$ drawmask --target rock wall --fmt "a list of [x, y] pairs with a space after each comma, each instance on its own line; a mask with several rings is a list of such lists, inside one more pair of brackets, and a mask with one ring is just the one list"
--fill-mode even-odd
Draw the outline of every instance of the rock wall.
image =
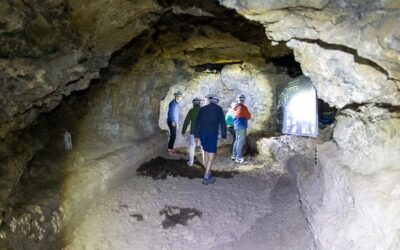
[[387, 74], [388, 78], [400, 80], [398, 58], [400, 48], [396, 38], [399, 34], [397, 23], [400, 17], [399, 13], [400, 5], [396, 0], [380, 1], [369, 0], [365, 1], [349, 0], [336, 1], [320, 0], [310, 1], [306, 0], [296, 1], [283, 1], [277, 2], [272, 0], [244, 1], [220, 0], [221, 4], [235, 9], [247, 18], [258, 21], [265, 26], [267, 34], [272, 40], [281, 41], [297, 40], [315, 43], [325, 44], [328, 48], [336, 50], [344, 50], [348, 48], [347, 52], [365, 59], [373, 66], [380, 69]]
[[[370, 248], [395, 249], [400, 246], [400, 237], [399, 233], [400, 223], [399, 216], [400, 212], [399, 199], [400, 187], [398, 181], [399, 176], [400, 122], [398, 113], [390, 113], [385, 109], [373, 107], [363, 107], [356, 111], [351, 110], [338, 117], [338, 122], [333, 135], [333, 141], [321, 145], [319, 158], [324, 172], [325, 189], [331, 191], [324, 194], [321, 207], [314, 216], [319, 234], [319, 239], [323, 246], [329, 244], [338, 248]], [[331, 224], [336, 233], [344, 241], [332, 242], [330, 229], [322, 226], [322, 222]], [[348, 225], [345, 229], [342, 225]]]
[[312, 79], [320, 97], [329, 104], [340, 108], [352, 103], [368, 103], [373, 102], [399, 105], [400, 99], [399, 89], [400, 84], [399, 65], [400, 48], [397, 40], [400, 30], [396, 24], [400, 19], [399, 5], [392, 1], [372, 1], [362, 2], [349, 0], [345, 1], [283, 1], [279, 2], [269, 1], [240, 1], [220, 0], [222, 4], [234, 8], [245, 17], [262, 23], [265, 27], [268, 36], [274, 41], [287, 41], [287, 45], [295, 50], [296, 59], [301, 63], [303, 72]]
[[[167, 26], [163, 23], [160, 27], [160, 33], [155, 44], [147, 49], [157, 53], [157, 60], [154, 60], [153, 55], [145, 55], [139, 59], [137, 64], [132, 71], [137, 72], [153, 72], [143, 76], [142, 80], [148, 82], [159, 82], [158, 86], [166, 93], [160, 105], [158, 124], [161, 129], [168, 131], [166, 121], [168, 104], [172, 100], [174, 91], [181, 90], [185, 95], [181, 105], [180, 118], [181, 126], [188, 111], [192, 106], [191, 100], [196, 97], [202, 98], [210, 94], [217, 94], [221, 99], [220, 104], [226, 111], [232, 101], [236, 101], [236, 96], [243, 92], [247, 97], [246, 102], [254, 116], [250, 124], [250, 132], [261, 131], [273, 131], [275, 127], [275, 114], [274, 110], [276, 86], [281, 83], [290, 79], [286, 70], [278, 69], [270, 60], [288, 54], [287, 50], [270, 53], [267, 58], [264, 53], [267, 46], [260, 47], [234, 36], [229, 32], [221, 31], [219, 26], [203, 25], [187, 25], [177, 24], [173, 26]], [[186, 146], [186, 142], [178, 128], [177, 146]], [[153, 92], [152, 88], [148, 88], [148, 92]], [[156, 76], [163, 76], [159, 80]], [[168, 29], [168, 33], [163, 32]]]
[[400, 248], [398, 216], [399, 218], [398, 185], [395, 181], [400, 173], [399, 154], [399, 130], [398, 117], [400, 97], [399, 78], [400, 59], [399, 34], [400, 6], [397, 1], [358, 1], [354, 0], [332, 1], [240, 1], [220, 0], [221, 4], [235, 9], [246, 18], [260, 22], [264, 25], [268, 37], [276, 41], [286, 41], [288, 46], [294, 49], [296, 60], [300, 61], [303, 73], [311, 78], [318, 92], [318, 96], [331, 105], [340, 108], [345, 108], [335, 127], [332, 139], [318, 146], [317, 165], [310, 157], [300, 156], [287, 160], [288, 164], [294, 169], [305, 210], [314, 233], [317, 247], [324, 249], [395, 249]]
[[260, 131], [273, 132], [276, 130], [276, 117], [275, 106], [276, 86], [281, 83], [290, 79], [285, 73], [278, 73], [272, 65], [257, 66], [245, 63], [224, 66], [220, 72], [209, 72], [195, 73], [189, 81], [175, 83], [168, 92], [167, 96], [161, 103], [159, 125], [162, 129], [169, 130], [166, 121], [168, 105], [172, 98], [175, 91], [182, 90], [185, 96], [180, 105], [180, 124], [177, 137], [176, 146], [187, 146], [186, 139], [180, 132], [187, 113], [193, 106], [191, 102], [194, 97], [203, 98], [211, 94], [216, 95], [221, 99], [219, 105], [227, 112], [231, 102], [237, 102], [237, 96], [243, 93], [246, 97], [246, 103], [252, 116], [249, 126], [248, 132], [251, 133]]
[[[137, 164], [153, 156], [163, 149], [167, 139], [158, 126], [165, 126], [163, 110], [173, 91], [181, 87], [187, 97], [182, 114], [187, 110], [192, 96], [208, 94], [221, 85], [224, 107], [239, 92], [246, 91], [253, 113], [259, 115], [252, 129], [271, 129], [273, 114], [270, 109], [275, 84], [288, 77], [269, 63], [271, 59], [292, 53], [281, 41], [291, 47], [305, 74], [311, 78], [320, 97], [329, 104], [346, 110], [338, 119], [332, 139], [319, 141], [317, 165], [305, 150], [288, 159], [282, 154], [278, 156], [294, 168], [304, 208], [316, 238], [316, 245], [321, 248], [399, 248], [398, 187], [395, 181], [399, 172], [398, 158], [400, 87], [399, 4], [396, 0], [366, 1], [350, 0], [330, 1], [326, 0], [272, 1], [219, 0], [221, 4], [237, 10], [245, 19], [211, 1], [152, 1], [104, 0], [93, 2], [73, 0], [66, 3], [62, 1], [4, 1], [0, 3], [0, 160], [1, 186], [0, 197], [1, 221], [0, 236], [18, 244], [29, 236], [24, 248], [41, 247], [45, 240], [61, 230], [60, 226], [79, 221], [79, 213], [75, 213], [97, 195], [112, 187], [118, 179], [134, 170], [130, 164]], [[60, 134], [66, 129], [73, 131], [74, 149], [66, 154], [62, 148]], [[75, 93], [78, 98], [88, 102], [68, 102], [65, 97], [92, 84], [90, 93]], [[41, 124], [37, 114], [53, 111], [63, 99], [65, 104]], [[207, 65], [218, 66], [220, 70], [203, 70]], [[43, 190], [35, 195], [28, 190]], [[252, 87], [262, 90], [253, 94]], [[47, 176], [44, 182], [33, 182]], [[100, 83], [94, 84], [96, 78], [101, 78]], [[69, 231], [64, 228], [67, 240]]]
[[125, 0], [114, 1], [112, 5], [107, 1], [98, 1], [91, 3], [85, 1], [75, 0], [67, 3], [63, 1], [32, 1], [28, 3], [21, 1], [3, 1], [0, 5], [1, 14], [0, 43], [0, 78], [2, 82], [0, 94], [1, 111], [0, 116], [0, 138], [4, 138], [8, 133], [23, 128], [31, 123], [39, 113], [51, 110], [57, 106], [64, 96], [68, 96], [71, 92], [87, 88], [91, 80], [99, 77], [100, 69], [107, 67], [112, 52], [120, 48], [150, 26], [156, 20], [163, 9], [154, 0], [148, 0], [137, 3]]
[[65, 97], [76, 91], [88, 88], [92, 80], [100, 77], [100, 70], [108, 66], [112, 54], [153, 24], [158, 18], [164, 9], [155, 1], [150, 0], [137, 3], [130, 1], [113, 1], [113, 5], [106, 1], [99, 1], [92, 3], [77, 0], [68, 2], [62, 1], [1, 1], [0, 6], [0, 139], [0, 168], [1, 180], [0, 201], [1, 221], [10, 215], [7, 207], [10, 197], [15, 195], [16, 189], [24, 173], [27, 169], [27, 164], [49, 142], [49, 134], [46, 130], [32, 132], [32, 127], [37, 122], [39, 114], [53, 111]]
[[[95, 4], [75, 5], [64, 21], [73, 20], [73, 28], [79, 38], [91, 45], [90, 51], [103, 58], [101, 66], [93, 68], [93, 76], [101, 78], [93, 82], [91, 75], [85, 80], [78, 75], [64, 86], [55, 78], [51, 81], [47, 78], [31, 83], [36, 92], [24, 89], [25, 96], [14, 98], [16, 102], [36, 108], [18, 109], [22, 116], [12, 114], [11, 106], [18, 107], [16, 103], [7, 108], [9, 120], [20, 127], [11, 126], [4, 130], [4, 155], [1, 159], [5, 178], [0, 183], [4, 188], [1, 193], [2, 223], [0, 230], [0, 248], [43, 249], [48, 243], [57, 248], [64, 246], [72, 236], [73, 228], [80, 223], [85, 210], [91, 201], [117, 184], [119, 180], [135, 173], [135, 169], [143, 162], [159, 154], [165, 148], [168, 138], [159, 126], [161, 108], [160, 104], [167, 96], [170, 90], [180, 85], [191, 90], [191, 84], [200, 83], [201, 88], [214, 89], [224, 86], [231, 96], [243, 91], [248, 91], [255, 113], [260, 112], [259, 118], [255, 118], [254, 129], [268, 128], [273, 102], [273, 90], [275, 85], [288, 78], [285, 70], [278, 69], [269, 61], [273, 58], [292, 53], [287, 48], [275, 51], [271, 47], [255, 39], [253, 23], [241, 28], [229, 26], [226, 19], [222, 19], [221, 23], [199, 17], [176, 16], [170, 13], [164, 14], [156, 24], [149, 29], [148, 25], [159, 9], [151, 2], [135, 7], [124, 1], [117, 1], [108, 10], [105, 1]], [[54, 105], [50, 107], [32, 102], [31, 97], [43, 102], [42, 80], [54, 85], [58, 92], [56, 102], [52, 93], [46, 95]], [[63, 147], [62, 134], [66, 129], [72, 133], [73, 149], [67, 152]], [[74, 60], [91, 65], [98, 62], [98, 57], [82, 59], [78, 56], [71, 56]], [[206, 65], [226, 65], [221, 72], [202, 70]], [[87, 75], [92, 71], [80, 65], [76, 66], [72, 63], [71, 68], [80, 70]], [[54, 58], [59, 61], [60, 71], [67, 64], [55, 54]], [[15, 94], [10, 88], [2, 96], [9, 99]], [[18, 143], [26, 138], [33, 139], [34, 145]], [[116, 16], [114, 11], [119, 8], [127, 11], [122, 16]], [[15, 158], [14, 146], [19, 144], [20, 157]], [[9, 131], [24, 128], [19, 137]], [[263, 91], [250, 94], [249, 88], [256, 88]], [[53, 64], [46, 62], [47, 70], [53, 70]], [[32, 63], [35, 72], [39, 72], [38, 63]], [[43, 52], [39, 60], [47, 59], [47, 54]], [[188, 10], [176, 8], [172, 11], [184, 12]], [[49, 112], [38, 119], [38, 113]], [[75, 91], [87, 87], [90, 81], [91, 87], [85, 90]], [[59, 76], [70, 78], [68, 72]], [[30, 111], [32, 115], [30, 121], [26, 116]], [[193, 95], [201, 89], [193, 88]], [[135, 17], [141, 19], [139, 23], [134, 22]], [[260, 98], [266, 93], [270, 98]], [[219, 82], [215, 87], [208, 86]], [[112, 17], [115, 22], [108, 23]], [[10, 68], [8, 60], [6, 70]], [[15, 171], [9, 171], [16, 165]], [[269, 50], [269, 57], [264, 57]], [[45, 75], [52, 72], [43, 71]]]
[[[333, 141], [319, 142], [317, 148], [318, 160], [316, 165], [312, 160], [298, 156], [289, 160], [289, 164], [295, 173], [307, 216], [321, 248], [345, 249], [397, 249], [399, 245], [399, 211], [398, 197], [399, 189], [398, 180], [400, 172], [398, 171], [399, 129], [399, 116], [384, 109], [373, 106], [369, 107], [362, 107], [359, 111], [348, 110], [339, 117], [333, 135]], [[331, 237], [334, 230], [335, 240]]]
[[[161, 133], [157, 123], [160, 97], [155, 94], [153, 98], [139, 98], [150, 88], [155, 89], [149, 82], [142, 82], [133, 71], [130, 75], [118, 75], [98, 84], [87, 93], [72, 97], [70, 101], [65, 101], [59, 108], [45, 117], [31, 130], [26, 133], [32, 136], [38, 136], [37, 140], [41, 143], [41, 151], [35, 148], [35, 156], [31, 158], [27, 166], [22, 166], [25, 170], [20, 173], [21, 177], [9, 186], [13, 191], [11, 197], [5, 201], [7, 205], [0, 234], [0, 246], [18, 249], [42, 249], [48, 244], [52, 244], [56, 249], [68, 243], [74, 227], [79, 224], [86, 209], [95, 198], [111, 189], [123, 179], [135, 174], [136, 167], [161, 153], [161, 145], [166, 145], [166, 139]], [[72, 133], [73, 150], [68, 151], [64, 149], [62, 134], [66, 129]]]

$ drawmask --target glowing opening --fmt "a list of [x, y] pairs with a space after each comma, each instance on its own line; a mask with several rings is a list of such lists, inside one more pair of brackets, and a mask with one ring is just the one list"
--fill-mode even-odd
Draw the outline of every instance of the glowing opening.
[[282, 133], [287, 134], [316, 137], [318, 132], [318, 128], [317, 101], [316, 92], [312, 84], [310, 79], [304, 76], [301, 76], [284, 86], [279, 98], [278, 107], [283, 112]]

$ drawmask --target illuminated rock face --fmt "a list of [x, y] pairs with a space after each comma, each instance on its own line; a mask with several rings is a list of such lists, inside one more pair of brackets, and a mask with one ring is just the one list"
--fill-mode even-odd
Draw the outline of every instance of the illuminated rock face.
[[219, 105], [223, 108], [224, 112], [227, 112], [232, 102], [237, 102], [237, 96], [243, 93], [246, 97], [245, 103], [253, 117], [249, 123], [248, 133], [261, 131], [268, 132], [275, 132], [276, 128], [276, 113], [273, 108], [276, 101], [276, 86], [284, 81], [288, 81], [292, 79], [285, 74], [277, 71], [273, 65], [256, 66], [245, 62], [242, 64], [227, 65], [219, 72], [203, 72], [194, 74], [190, 81], [178, 82], [169, 90], [167, 96], [161, 103], [159, 125], [163, 129], [168, 130], [166, 119], [168, 109], [168, 105], [172, 98], [175, 91], [179, 89], [186, 95], [180, 105], [181, 109], [180, 116], [180, 127], [176, 143], [178, 147], [187, 145], [186, 138], [180, 134], [185, 116], [192, 107], [192, 99], [195, 97], [203, 98], [209, 95], [217, 95], [220, 99]]
[[[343, 115], [338, 117], [338, 122], [333, 134], [333, 141], [322, 144], [319, 148], [319, 162], [322, 169], [324, 186], [325, 191], [320, 205], [315, 208], [314, 213], [310, 215], [314, 221], [313, 225], [321, 245], [325, 247], [329, 245], [335, 248], [346, 248], [355, 249], [360, 247], [371, 248], [396, 249], [400, 246], [400, 240], [398, 232], [400, 225], [399, 215], [400, 211], [399, 201], [400, 187], [398, 181], [400, 175], [399, 166], [400, 134], [400, 120], [398, 114], [390, 113], [385, 109], [365, 106], [358, 111], [348, 110]], [[332, 241], [332, 230], [336, 232], [336, 237], [344, 239], [340, 241]], [[303, 192], [307, 193], [308, 189], [304, 187]]]
[[[303, 202], [318, 244], [322, 249], [351, 249], [366, 248], [398, 249], [400, 245], [399, 229], [400, 225], [399, 189], [398, 180], [400, 172], [400, 166], [398, 157], [400, 136], [399, 130], [400, 74], [400, 49], [398, 41], [399, 32], [400, 8], [398, 1], [253, 1], [239, 1], [221, 0], [220, 3], [236, 10], [247, 18], [258, 21], [265, 26], [267, 34], [272, 40], [287, 41], [287, 45], [293, 49], [297, 60], [301, 63], [302, 71], [312, 79], [320, 98], [332, 105], [341, 108], [345, 107], [342, 115], [338, 117], [332, 140], [324, 143], [320, 142], [317, 148], [318, 165], [313, 169], [308, 165], [313, 165], [311, 159], [307, 164], [296, 158], [299, 161], [287, 161], [295, 167]], [[378, 108], [373, 105], [383, 106]]]
[[396, 24], [400, 21], [399, 4], [394, 1], [372, 1], [362, 2], [349, 0], [343, 1], [250, 1], [240, 1], [220, 0], [221, 4], [235, 9], [247, 18], [260, 22], [265, 26], [267, 34], [274, 41], [287, 41], [287, 45], [295, 50], [296, 60], [301, 63], [304, 74], [310, 77], [313, 81], [320, 97], [333, 106], [341, 107], [353, 103], [368, 103], [372, 102], [399, 105], [400, 99], [399, 89], [400, 83], [399, 67], [400, 49], [397, 37], [400, 31]]
[[313, 81], [317, 90], [319, 98], [323, 99], [332, 106], [340, 107], [341, 108], [349, 104], [356, 103], [382, 103], [396, 105], [400, 105], [400, 92], [398, 87], [399, 81], [392, 79], [388, 79], [388, 76], [378, 68], [372, 67], [365, 63], [359, 63], [358, 60], [362, 60], [352, 54], [344, 51], [327, 49], [316, 44], [292, 40], [287, 44], [294, 48], [296, 59], [301, 63], [304, 73], [310, 77]]
[[[217, 92], [224, 107], [241, 91], [249, 97], [248, 103], [255, 117], [250, 127], [255, 130], [269, 130], [273, 128], [274, 115], [272, 109], [276, 84], [288, 78], [287, 74], [270, 63], [271, 59], [291, 54], [285, 45], [272, 46], [264, 33], [274, 42], [283, 41], [291, 48], [304, 73], [312, 79], [320, 98], [332, 105], [344, 109], [334, 129], [333, 138], [317, 139], [317, 166], [311, 169], [313, 158], [302, 145], [294, 154], [277, 154], [281, 161], [294, 167], [303, 204], [318, 246], [325, 249], [399, 248], [399, 227], [399, 125], [400, 86], [399, 5], [397, 0], [289, 1], [242, 1], [220, 0], [221, 4], [235, 9], [246, 18], [264, 26], [258, 26], [209, 1], [172, 1], [172, 7], [162, 1], [74, 1], [37, 1], [30, 4], [6, 1], [0, 2], [0, 196], [1, 220], [7, 229], [0, 231], [0, 240], [10, 239], [16, 244], [33, 234], [24, 247], [31, 248], [38, 239], [44, 244], [62, 229], [65, 224], [78, 218], [72, 218], [75, 211], [85, 207], [97, 194], [108, 190], [137, 165], [163, 150], [167, 139], [160, 128], [165, 129], [165, 106], [174, 90], [181, 89], [187, 94], [181, 116], [189, 109], [191, 97]], [[73, 150], [64, 155], [60, 136], [66, 128], [72, 132]], [[307, 160], [302, 168], [296, 160], [299, 155], [305, 155]], [[288, 139], [284, 145], [296, 146], [296, 139]], [[51, 187], [40, 193], [33, 188]], [[38, 119], [38, 114], [51, 112], [58, 107], [55, 111]], [[207, 70], [206, 64], [222, 68]], [[92, 84], [91, 90], [71, 94], [86, 89]], [[46, 185], [35, 180], [46, 180]], [[21, 205], [23, 209], [13, 211]]]
[[316, 1], [279, 1], [267, 0], [244, 1], [220, 0], [221, 4], [236, 10], [247, 18], [261, 22], [265, 26], [268, 36], [277, 41], [301, 40], [311, 43], [318, 43], [331, 49], [346, 50], [352, 54], [368, 60], [374, 65], [386, 72], [388, 78], [400, 80], [399, 65], [399, 45], [397, 39], [399, 32], [397, 25], [400, 17], [399, 11], [400, 7], [398, 1], [376, 1], [372, 0], [362, 1], [353, 0], [333, 1], [324, 0]]

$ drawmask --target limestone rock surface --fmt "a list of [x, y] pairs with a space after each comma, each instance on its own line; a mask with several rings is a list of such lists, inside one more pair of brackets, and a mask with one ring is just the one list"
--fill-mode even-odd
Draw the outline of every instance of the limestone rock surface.
[[399, 79], [399, 56], [400, 48], [397, 40], [400, 30], [395, 23], [399, 22], [400, 15], [399, 10], [399, 5], [395, 3], [397, 1], [375, 1], [371, 0], [363, 1], [352, 0], [334, 1], [321, 0], [311, 1], [265, 1], [261, 0], [255, 1], [249, 1], [241, 0], [237, 1], [225, 0], [220, 0], [221, 4], [239, 10], [237, 11], [250, 19], [258, 21], [264, 24], [268, 35], [275, 40], [282, 40], [287, 41], [291, 39], [320, 40], [333, 45], [341, 45], [354, 49], [359, 56], [370, 60], [381, 66], [387, 72], [390, 78]]
[[8, 132], [20, 129], [30, 124], [30, 117], [36, 117], [38, 113], [49, 111], [56, 107], [64, 96], [68, 96], [71, 92], [87, 88], [91, 80], [99, 77], [99, 71], [107, 66], [111, 54], [147, 28], [157, 19], [162, 9], [155, 1], [148, 0], [138, 3], [125, 0], [115, 1], [111, 4], [107, 1], [98, 1], [90, 3], [77, 0], [67, 3], [60, 1], [34, 1], [29, 3], [10, 1], [2, 1], [0, 8], [3, 13], [0, 18], [2, 25], [0, 29], [0, 78], [1, 82], [0, 89], [0, 138], [4, 138]]
[[353, 0], [331, 1], [244, 1], [219, 0], [221, 4], [234, 9], [247, 18], [262, 23], [269, 38], [276, 41], [286, 41], [288, 46], [293, 48], [296, 58], [301, 64], [303, 72], [311, 78], [317, 90], [319, 97], [333, 106], [346, 109], [334, 127], [333, 138], [317, 147], [317, 164], [304, 152], [287, 161], [289, 166], [297, 177], [301, 198], [316, 240], [316, 245], [323, 249], [372, 249], [376, 248], [389, 249], [396, 249], [400, 247], [398, 231], [399, 204], [397, 183], [399, 166], [398, 152], [399, 138], [398, 109], [400, 98], [399, 94], [400, 50], [398, 39], [400, 30], [399, 22], [400, 12], [398, 1], [361, 1]]
[[[400, 11], [398, 6], [392, 2], [382, 1], [365, 1], [361, 2], [352, 0], [340, 1], [240, 1], [220, 0], [221, 4], [235, 9], [247, 18], [260, 22], [265, 26], [267, 35], [272, 39], [278, 41], [289, 41], [288, 46], [293, 47], [298, 59], [302, 64], [302, 68], [306, 75], [310, 76], [316, 88], [323, 91], [319, 91], [323, 99], [335, 106], [342, 107], [353, 102], [380, 102], [398, 105], [400, 99], [399, 95], [400, 49], [398, 41], [400, 29], [397, 24], [400, 19]], [[359, 93], [358, 89], [366, 89], [365, 93]], [[383, 91], [383, 95], [379, 97], [379, 91]]]
[[[364, 108], [361, 112], [351, 112], [338, 118], [338, 123], [333, 135], [333, 141], [322, 144], [319, 148], [319, 162], [323, 172], [322, 179], [325, 189], [320, 205], [314, 205], [312, 219], [316, 234], [322, 246], [332, 245], [336, 248], [356, 249], [360, 248], [372, 248], [395, 249], [400, 246], [400, 240], [398, 232], [400, 225], [399, 186], [398, 181], [400, 170], [398, 155], [399, 147], [399, 117], [389, 113], [385, 110], [374, 107]], [[336, 236], [344, 240], [332, 242], [332, 231], [336, 231]], [[306, 194], [308, 189], [302, 191]]]
[[333, 132], [333, 140], [317, 142], [315, 161], [300, 150], [298, 155], [288, 160], [287, 164], [296, 176], [304, 210], [308, 218], [318, 246], [323, 249], [327, 248], [356, 249], [362, 248], [369, 249], [379, 248], [386, 249], [397, 249], [400, 245], [398, 232], [400, 225], [399, 187], [398, 180], [400, 172], [399, 158], [399, 119], [398, 114], [389, 112], [385, 109], [372, 106], [360, 108], [360, 111], [348, 110], [338, 118], [337, 124]]
[[317, 91], [318, 97], [322, 99], [331, 105], [341, 108], [348, 104], [355, 103], [383, 103], [395, 105], [400, 105], [400, 92], [397, 85], [398, 81], [392, 79], [388, 79], [386, 74], [378, 69], [371, 67], [368, 63], [349, 53], [339, 50], [333, 50], [327, 49], [315, 43], [311, 43], [294, 40], [292, 40], [287, 44], [294, 48], [296, 58], [301, 64], [304, 74], [308, 75], [313, 81]]

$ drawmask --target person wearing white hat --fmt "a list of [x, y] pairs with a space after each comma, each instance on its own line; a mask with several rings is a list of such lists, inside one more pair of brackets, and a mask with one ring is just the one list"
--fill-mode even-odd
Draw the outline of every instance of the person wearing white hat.
[[242, 155], [242, 151], [244, 144], [245, 146], [246, 139], [246, 135], [248, 124], [248, 120], [251, 119], [251, 115], [247, 107], [244, 105], [246, 97], [242, 94], [237, 97], [238, 103], [233, 110], [234, 114], [234, 127], [236, 138], [233, 148], [232, 160], [233, 159], [235, 159], [235, 162], [240, 163], [244, 163], [244, 159]]
[[193, 166], [194, 161], [195, 147], [196, 149], [195, 134], [196, 122], [197, 116], [200, 110], [200, 108], [201, 100], [198, 98], [194, 98], [192, 102], [193, 106], [188, 112], [184, 121], [182, 128], [182, 135], [184, 136], [189, 125], [190, 123], [190, 129], [189, 133], [187, 137], [189, 144], [189, 160], [187, 164], [189, 166]]
[[176, 155], [176, 150], [175, 152], [174, 146], [176, 138], [176, 132], [179, 122], [179, 103], [182, 99], [183, 95], [181, 91], [178, 91], [174, 93], [174, 98], [169, 104], [168, 114], [167, 118], [167, 122], [170, 132], [170, 138], [168, 144], [168, 154], [172, 155]]
[[202, 183], [206, 185], [211, 184], [215, 182], [215, 178], [211, 174], [211, 169], [215, 153], [217, 152], [217, 145], [219, 129], [221, 129], [222, 143], [225, 141], [227, 134], [226, 135], [227, 129], [223, 109], [218, 105], [219, 99], [215, 96], [211, 96], [208, 98], [210, 103], [201, 108], [196, 121], [195, 138], [200, 140], [202, 148], [204, 152], [204, 163], [206, 170], [203, 178]]

